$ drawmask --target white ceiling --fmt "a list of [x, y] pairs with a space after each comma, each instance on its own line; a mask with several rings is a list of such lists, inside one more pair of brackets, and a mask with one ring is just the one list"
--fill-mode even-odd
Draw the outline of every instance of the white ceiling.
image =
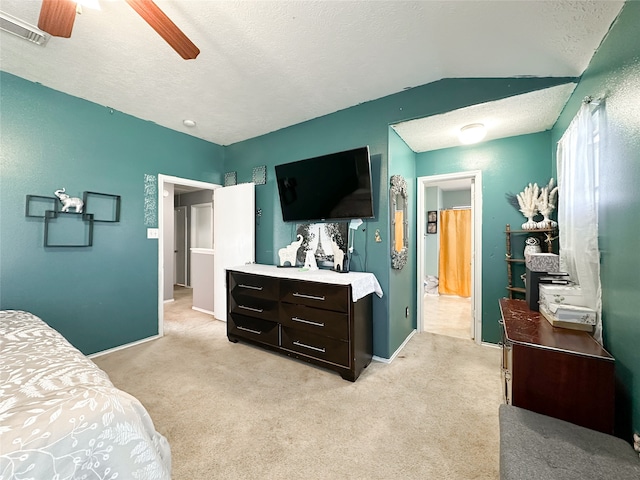
[[[102, 11], [86, 9], [76, 19], [71, 39], [51, 38], [44, 48], [0, 31], [0, 68], [10, 73], [178, 131], [224, 145], [265, 134], [301, 122], [443, 78], [538, 76], [580, 76], [624, 3], [620, 1], [389, 1], [176, 1], [155, 1], [202, 51], [196, 60], [183, 61], [123, 0], [100, 0]], [[30, 24], [37, 24], [41, 0], [1, 0], [0, 9]], [[196, 121], [198, 126], [190, 129], [182, 125], [184, 118]]]
[[575, 87], [576, 83], [569, 83], [495, 101], [471, 106], [442, 114], [409, 121], [391, 126], [414, 152], [422, 152], [460, 145], [458, 134], [461, 128], [468, 124], [479, 123], [484, 125], [487, 131], [484, 141], [513, 136], [544, 131], [552, 128]]

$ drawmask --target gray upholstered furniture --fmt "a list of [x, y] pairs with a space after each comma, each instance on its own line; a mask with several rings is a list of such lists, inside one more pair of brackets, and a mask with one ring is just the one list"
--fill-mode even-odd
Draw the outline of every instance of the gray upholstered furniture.
[[629, 444], [619, 438], [517, 407], [505, 404], [499, 407], [500, 439], [500, 480], [545, 480], [549, 479], [570, 480], [630, 480], [640, 479], [640, 459]]

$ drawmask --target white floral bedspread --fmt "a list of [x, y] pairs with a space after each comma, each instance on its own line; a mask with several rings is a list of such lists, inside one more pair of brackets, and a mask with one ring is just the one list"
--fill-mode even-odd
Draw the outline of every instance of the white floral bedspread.
[[71, 345], [58, 333], [37, 317], [26, 311], [0, 311], [0, 480], [47, 479], [120, 479], [170, 479], [171, 462], [169, 445], [166, 439], [156, 431], [149, 415], [141, 403], [134, 397], [114, 387], [106, 373]]

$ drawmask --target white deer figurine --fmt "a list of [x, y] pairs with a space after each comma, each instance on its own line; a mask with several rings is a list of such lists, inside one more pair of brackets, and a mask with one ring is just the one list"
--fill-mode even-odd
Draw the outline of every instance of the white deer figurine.
[[74, 207], [76, 213], [81, 213], [83, 209], [84, 204], [81, 198], [75, 197], [71, 197], [65, 193], [65, 188], [57, 190], [54, 193], [60, 200], [63, 206], [61, 210], [63, 212], [68, 212], [71, 207]]
[[299, 234], [297, 236], [297, 241], [295, 241], [285, 247], [279, 249], [278, 253], [280, 261], [280, 265], [284, 267], [287, 261], [293, 268], [296, 264], [297, 252], [299, 248], [303, 241], [303, 236]]

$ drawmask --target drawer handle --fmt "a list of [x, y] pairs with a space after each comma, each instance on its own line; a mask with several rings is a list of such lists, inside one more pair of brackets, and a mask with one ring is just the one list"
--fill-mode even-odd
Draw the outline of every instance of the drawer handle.
[[324, 327], [325, 325], [324, 323], [316, 322], [311, 321], [303, 319], [296, 317], [292, 317], [291, 320], [293, 321], [307, 324], [320, 327]]
[[306, 348], [323, 353], [325, 353], [326, 349], [312, 346], [302, 343], [298, 341], [294, 341], [293, 343], [294, 345]]
[[260, 291], [264, 289], [263, 288], [262, 286], [255, 286], [251, 285], [239, 284], [238, 287], [243, 288]]
[[255, 312], [259, 313], [263, 313], [264, 309], [250, 307], [242, 305], [239, 305], [238, 308]]
[[292, 294], [294, 295], [292, 296], [297, 297], [308, 299], [324, 301], [325, 300], [325, 296], [317, 296], [302, 294], [296, 292]]
[[259, 335], [263, 332], [241, 326], [237, 326], [237, 329]]

